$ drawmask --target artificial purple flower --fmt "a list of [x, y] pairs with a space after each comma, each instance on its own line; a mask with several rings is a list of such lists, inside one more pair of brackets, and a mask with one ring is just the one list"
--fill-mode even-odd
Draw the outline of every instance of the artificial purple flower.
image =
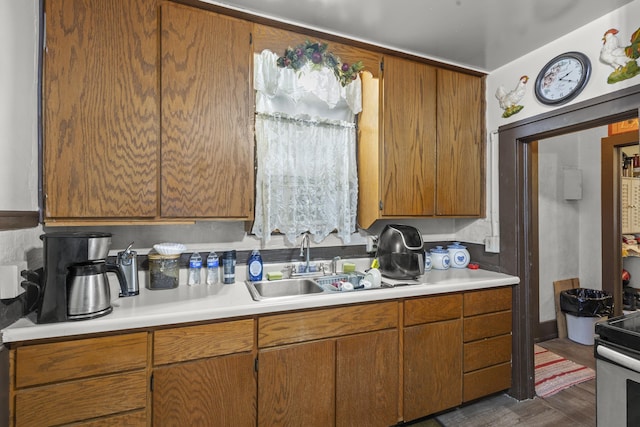
[[321, 53], [317, 52], [314, 52], [312, 55], [311, 59], [314, 64], [320, 64], [322, 61], [322, 57]]

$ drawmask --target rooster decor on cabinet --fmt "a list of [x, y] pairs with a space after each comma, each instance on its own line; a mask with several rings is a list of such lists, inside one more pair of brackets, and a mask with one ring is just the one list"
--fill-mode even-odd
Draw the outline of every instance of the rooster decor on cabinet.
[[612, 84], [634, 77], [640, 73], [640, 69], [636, 61], [640, 56], [640, 28], [635, 31], [631, 36], [629, 45], [621, 47], [617, 37], [618, 31], [615, 27], [605, 32], [602, 39], [603, 43], [600, 54], [600, 61], [614, 68], [614, 70], [607, 79], [607, 83]]

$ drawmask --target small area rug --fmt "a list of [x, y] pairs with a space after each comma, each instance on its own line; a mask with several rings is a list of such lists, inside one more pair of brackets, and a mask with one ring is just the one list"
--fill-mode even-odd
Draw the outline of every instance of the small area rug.
[[539, 346], [534, 345], [535, 381], [535, 390], [537, 395], [542, 398], [548, 397], [574, 385], [590, 380], [595, 378], [595, 371], [592, 369], [568, 360]]

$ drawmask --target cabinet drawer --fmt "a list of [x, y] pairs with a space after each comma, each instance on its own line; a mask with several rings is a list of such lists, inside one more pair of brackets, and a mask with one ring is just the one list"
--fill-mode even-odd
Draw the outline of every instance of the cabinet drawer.
[[123, 374], [111, 375], [85, 380], [71, 381], [50, 386], [36, 387], [18, 391], [15, 398], [16, 410], [16, 426], [34, 426], [57, 425], [144, 408], [147, 400], [147, 375], [145, 370]]
[[17, 348], [16, 353], [16, 388], [67, 380], [76, 379], [146, 367], [147, 357], [147, 332], [107, 337], [93, 338], [44, 344], [31, 345]]
[[421, 298], [408, 300], [404, 302], [404, 326], [410, 326], [420, 324], [453, 319], [461, 317], [462, 309], [462, 294], [454, 294], [452, 295], [438, 296]]
[[468, 372], [498, 364], [511, 361], [511, 334], [482, 340], [464, 344], [464, 372]]
[[464, 319], [464, 342], [468, 342], [472, 341], [511, 333], [512, 329], [512, 311], [505, 311], [503, 312], [493, 313], [484, 315], [476, 316]]
[[147, 423], [146, 419], [146, 410], [136, 410], [138, 411], [129, 412], [125, 414], [106, 417], [95, 420], [74, 424], [73, 427], [111, 427], [115, 426], [128, 427], [146, 427]]
[[507, 389], [511, 387], [511, 363], [502, 364], [464, 374], [463, 385], [463, 401], [466, 402], [500, 391]]
[[398, 302], [393, 302], [386, 303], [362, 305], [284, 314], [260, 317], [258, 321], [258, 343], [260, 348], [319, 339], [392, 328], [396, 328], [398, 324]]
[[154, 365], [159, 365], [197, 359], [253, 350], [254, 340], [254, 321], [250, 319], [242, 320], [195, 326], [191, 326], [159, 330], [154, 332]]
[[471, 316], [499, 311], [510, 310], [512, 305], [512, 289], [510, 286], [501, 288], [468, 292], [464, 293], [464, 316]]

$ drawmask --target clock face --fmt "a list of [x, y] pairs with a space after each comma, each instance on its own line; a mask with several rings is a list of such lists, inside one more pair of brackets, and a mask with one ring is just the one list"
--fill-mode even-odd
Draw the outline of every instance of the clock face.
[[590, 74], [590, 63], [587, 57], [576, 52], [559, 55], [543, 67], [537, 78], [535, 86], [535, 94], [540, 102], [550, 105], [556, 105], [565, 103], [576, 97], [586, 85]]

